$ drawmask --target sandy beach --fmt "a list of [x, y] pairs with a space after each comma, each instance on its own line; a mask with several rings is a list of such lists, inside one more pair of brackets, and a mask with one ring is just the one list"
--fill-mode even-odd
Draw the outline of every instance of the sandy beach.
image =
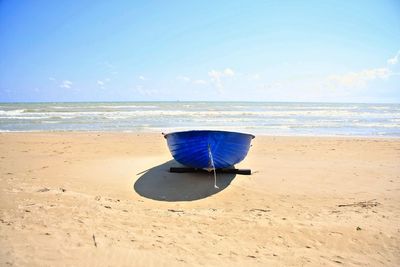
[[161, 134], [111, 133], [4, 133], [0, 134], [0, 266], [168, 266], [176, 265], [235, 266], [340, 266], [400, 266], [400, 139], [319, 137], [285, 137], [257, 136], [247, 158], [237, 166], [254, 170], [251, 176], [224, 174], [218, 176], [219, 191], [213, 188], [214, 179], [210, 174], [173, 174], [168, 172], [169, 166], [176, 166]]

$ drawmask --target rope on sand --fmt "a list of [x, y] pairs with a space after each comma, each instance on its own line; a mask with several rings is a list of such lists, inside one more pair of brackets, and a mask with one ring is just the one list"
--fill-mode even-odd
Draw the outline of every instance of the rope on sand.
[[209, 144], [208, 146], [208, 150], [209, 154], [210, 162], [212, 166], [212, 168], [214, 175], [214, 188], [219, 189], [219, 188], [216, 184], [216, 171], [214, 163], [212, 154], [211, 149]]

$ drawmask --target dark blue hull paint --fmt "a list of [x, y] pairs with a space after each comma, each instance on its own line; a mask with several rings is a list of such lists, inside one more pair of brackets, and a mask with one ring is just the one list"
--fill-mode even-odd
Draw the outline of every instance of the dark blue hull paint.
[[245, 158], [249, 150], [251, 141], [254, 137], [253, 135], [235, 132], [221, 131], [214, 131], [202, 130], [200, 131], [190, 131], [169, 133], [163, 136], [167, 139], [168, 146], [171, 153], [175, 160], [184, 165], [196, 168], [212, 168], [209, 152], [209, 146], [211, 151], [215, 168], [228, 168], [241, 161]]

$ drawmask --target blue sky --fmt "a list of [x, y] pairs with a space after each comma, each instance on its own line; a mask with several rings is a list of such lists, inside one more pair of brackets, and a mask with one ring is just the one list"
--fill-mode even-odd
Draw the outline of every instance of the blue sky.
[[307, 101], [344, 102], [400, 102], [400, 1], [368, 0], [353, 1], [201, 1], [23, 1], [2, 0], [0, 4], [0, 101], [156, 101], [160, 100]]

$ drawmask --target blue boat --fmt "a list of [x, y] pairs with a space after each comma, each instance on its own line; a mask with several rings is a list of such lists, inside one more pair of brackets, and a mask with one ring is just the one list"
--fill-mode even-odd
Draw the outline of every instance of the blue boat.
[[169, 149], [174, 159], [178, 162], [191, 168], [208, 169], [222, 169], [231, 167], [244, 159], [249, 151], [251, 140], [256, 136], [249, 134], [236, 132], [205, 130], [197, 130], [195, 131], [191, 131], [175, 132], [163, 135], [167, 141]]

